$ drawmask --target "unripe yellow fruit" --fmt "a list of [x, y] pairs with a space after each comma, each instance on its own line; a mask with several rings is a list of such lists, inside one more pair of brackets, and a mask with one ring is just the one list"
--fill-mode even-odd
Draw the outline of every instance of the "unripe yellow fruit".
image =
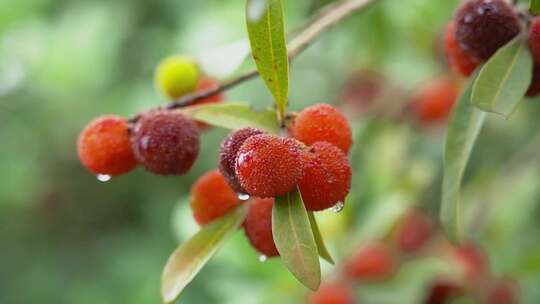
[[196, 62], [191, 58], [183, 56], [171, 56], [161, 61], [156, 70], [155, 77], [155, 84], [161, 93], [170, 98], [177, 98], [191, 92], [195, 91], [199, 80], [199, 73]]

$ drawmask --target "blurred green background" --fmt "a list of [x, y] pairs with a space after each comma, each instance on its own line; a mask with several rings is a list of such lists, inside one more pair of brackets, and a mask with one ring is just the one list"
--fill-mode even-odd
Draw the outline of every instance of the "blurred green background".
[[[155, 65], [169, 54], [193, 54], [245, 39], [244, 1], [230, 0], [115, 0], [0, 0], [0, 227], [0, 303], [78, 303], [159, 303], [159, 276], [167, 258], [177, 244], [197, 231], [187, 203], [191, 183], [202, 173], [216, 167], [218, 146], [228, 131], [215, 129], [203, 134], [201, 154], [188, 176], [167, 178], [154, 176], [141, 169], [103, 184], [79, 165], [75, 145], [78, 133], [89, 120], [105, 112], [128, 116], [167, 101], [155, 91], [152, 79]], [[521, 281], [524, 303], [540, 303], [540, 179], [538, 151], [540, 147], [538, 101], [527, 101], [510, 121], [491, 117], [472, 159], [463, 197], [466, 232], [488, 250], [494, 273], [511, 275]], [[349, 75], [357, 69], [373, 69], [384, 75], [388, 82], [408, 93], [426, 81], [447, 73], [438, 45], [444, 27], [458, 4], [459, 0], [382, 0], [366, 11], [347, 20], [322, 37], [292, 64], [290, 104], [294, 111], [318, 102], [339, 102], [340, 89]], [[338, 262], [363, 241], [382, 237], [409, 205], [419, 204], [437, 215], [440, 191], [444, 126], [426, 131], [404, 120], [395, 121], [363, 116], [352, 119], [356, 143], [350, 156], [355, 170], [352, 193], [342, 214], [320, 213], [321, 227]], [[181, 303], [302, 303], [306, 291], [277, 260], [261, 263], [241, 232], [213, 259], [182, 295]], [[417, 303], [424, 289], [410, 282], [423, 282], [430, 265], [411, 265], [390, 284], [363, 289], [364, 303]], [[261, 107], [271, 104], [271, 97], [259, 79], [229, 90], [228, 101], [247, 101]], [[333, 1], [317, 0], [284, 1], [288, 30], [300, 26], [315, 10]], [[323, 263], [323, 272], [332, 273], [334, 267]], [[393, 99], [396, 105], [407, 103], [406, 97]], [[254, 67], [250, 59], [240, 69]]]

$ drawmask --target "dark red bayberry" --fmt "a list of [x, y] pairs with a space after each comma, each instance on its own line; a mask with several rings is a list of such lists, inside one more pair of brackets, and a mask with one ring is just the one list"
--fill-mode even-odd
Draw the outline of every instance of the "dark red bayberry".
[[247, 237], [254, 248], [260, 253], [268, 257], [278, 256], [279, 254], [275, 245], [272, 232], [272, 208], [275, 200], [271, 198], [266, 199], [254, 198], [248, 203], [250, 203], [246, 219], [244, 223], [244, 229]]
[[521, 29], [520, 22], [517, 14], [513, 7], [506, 0], [466, 0], [458, 10], [455, 17], [456, 25], [456, 38], [461, 48], [470, 55], [482, 61], [488, 60], [497, 50], [518, 35]]
[[170, 111], [155, 111], [142, 115], [133, 128], [131, 140], [133, 150], [137, 159], [148, 171], [161, 175], [181, 175], [187, 173], [197, 158], [199, 150], [199, 132], [194, 122], [181, 114]]
[[250, 137], [255, 135], [264, 134], [264, 131], [253, 128], [245, 128], [232, 132], [221, 145], [219, 156], [219, 169], [230, 185], [237, 193], [247, 193], [240, 184], [235, 172], [235, 164], [238, 151], [244, 142]]

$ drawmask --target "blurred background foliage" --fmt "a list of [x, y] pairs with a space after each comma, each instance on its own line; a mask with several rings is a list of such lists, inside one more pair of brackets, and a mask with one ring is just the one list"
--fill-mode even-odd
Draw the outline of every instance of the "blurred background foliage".
[[[244, 1], [132, 0], [103, 1], [73, 0], [0, 0], [0, 241], [0, 303], [158, 303], [160, 273], [167, 258], [177, 244], [197, 231], [187, 203], [190, 186], [199, 175], [216, 166], [218, 147], [227, 130], [214, 129], [203, 135], [201, 154], [193, 170], [187, 176], [171, 178], [156, 177], [141, 170], [102, 184], [78, 163], [75, 146], [77, 134], [90, 119], [105, 112], [128, 116], [166, 102], [153, 88], [153, 69], [161, 58], [174, 53], [191, 54], [245, 39]], [[340, 102], [340, 91], [350, 74], [359, 69], [377, 70], [392, 87], [399, 87], [403, 94], [393, 94], [390, 101], [399, 108], [408, 102], [407, 97], [425, 82], [448, 73], [438, 41], [459, 0], [382, 0], [365, 12], [347, 20], [321, 38], [294, 62], [291, 71], [291, 106], [294, 111], [317, 102]], [[491, 118], [473, 155], [463, 198], [464, 226], [468, 234], [487, 250], [495, 273], [512, 275], [522, 284], [525, 303], [540, 303], [540, 258], [539, 227], [540, 176], [538, 168], [540, 109], [537, 101], [527, 101], [510, 120]], [[355, 130], [355, 146], [350, 156], [354, 167], [353, 189], [344, 211], [338, 215], [328, 211], [317, 215], [333, 256], [340, 261], [358, 245], [385, 236], [399, 216], [415, 203], [436, 215], [439, 207], [444, 126], [421, 127], [405, 119], [380, 119], [370, 115], [350, 116]], [[186, 289], [182, 303], [302, 303], [306, 292], [276, 259], [261, 263], [240, 232]], [[426, 278], [441, 266], [427, 260], [406, 266], [391, 283], [361, 289], [365, 303], [418, 303]], [[247, 101], [260, 107], [270, 105], [271, 99], [261, 80], [251, 81], [226, 93], [230, 101]], [[299, 27], [315, 10], [333, 1], [324, 0], [285, 1], [287, 29]], [[323, 273], [332, 274], [334, 267], [324, 263]], [[241, 69], [253, 67], [249, 59]]]

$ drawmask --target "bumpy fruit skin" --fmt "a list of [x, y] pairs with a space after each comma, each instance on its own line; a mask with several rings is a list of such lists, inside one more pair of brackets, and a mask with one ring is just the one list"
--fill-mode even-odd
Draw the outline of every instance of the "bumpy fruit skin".
[[479, 64], [478, 60], [471, 56], [466, 53], [459, 45], [456, 39], [455, 34], [455, 24], [452, 20], [448, 25], [446, 30], [445, 37], [445, 52], [450, 69], [456, 73], [467, 77], [472, 74]]
[[149, 171], [159, 175], [181, 175], [187, 173], [197, 158], [199, 150], [199, 132], [194, 122], [181, 114], [168, 111], [154, 111], [141, 116], [135, 125], [132, 131], [131, 142], [136, 159]]
[[448, 118], [457, 99], [459, 94], [459, 89], [456, 83], [450, 79], [446, 78], [439, 78], [425, 85], [414, 95], [413, 99], [412, 108], [415, 116], [421, 123], [428, 124], [438, 123], [444, 121]]
[[517, 304], [521, 303], [519, 287], [518, 283], [512, 280], [508, 279], [499, 279], [494, 282], [488, 289], [486, 297], [485, 304]]
[[529, 27], [528, 40], [529, 48], [531, 52], [535, 62], [540, 65], [540, 17], [536, 17], [531, 20], [531, 22]]
[[526, 94], [527, 97], [535, 97], [539, 95], [540, 93], [540, 66], [539, 64], [535, 64], [533, 68], [533, 71], [531, 83]]
[[292, 134], [295, 138], [308, 145], [314, 144], [315, 142], [324, 141], [331, 143], [347, 153], [352, 145], [352, 134], [350, 126], [347, 120], [341, 112], [333, 106], [326, 104], [318, 104], [306, 108], [299, 113], [290, 129]]
[[395, 236], [397, 245], [400, 250], [407, 253], [413, 253], [418, 251], [423, 248], [433, 235], [435, 226], [431, 218], [419, 210], [412, 210], [404, 217], [399, 225]]
[[317, 291], [312, 292], [308, 295], [307, 304], [353, 304], [357, 303], [355, 295], [349, 286], [345, 283], [335, 281], [337, 282], [327, 282], [323, 283]]
[[467, 0], [458, 10], [455, 17], [456, 25], [456, 38], [461, 48], [470, 55], [482, 61], [488, 60], [499, 48], [503, 46], [519, 34], [521, 28], [517, 14], [512, 6], [506, 0]]
[[316, 142], [303, 153], [303, 161], [304, 165], [302, 178], [298, 184], [306, 209], [310, 211], [320, 211], [332, 207], [338, 202], [343, 202], [349, 193], [352, 173], [347, 156], [338, 147], [326, 142]]
[[449, 303], [452, 299], [464, 294], [463, 290], [460, 286], [453, 282], [444, 280], [438, 280], [431, 286], [424, 302], [426, 304], [444, 304]]
[[206, 173], [197, 180], [193, 185], [191, 191], [191, 199], [190, 203], [193, 213], [195, 219], [199, 225], [203, 226], [214, 220], [223, 216], [236, 207], [241, 203], [236, 194], [226, 181], [222, 174], [216, 169]]
[[346, 262], [345, 271], [348, 277], [352, 279], [363, 280], [379, 280], [387, 278], [393, 274], [396, 267], [394, 257], [389, 248], [381, 244], [372, 244], [362, 248]]
[[130, 171], [137, 166], [137, 162], [134, 156], [130, 143], [128, 126], [125, 119], [117, 116], [109, 115], [96, 118], [88, 124], [79, 136], [77, 145], [79, 158], [82, 164], [91, 172], [95, 174], [104, 174], [112, 176], [117, 176]]
[[220, 148], [219, 159], [219, 169], [230, 185], [237, 193], [246, 193], [246, 190], [242, 188], [235, 172], [235, 165], [238, 151], [242, 145], [249, 137], [265, 133], [264, 131], [254, 128], [245, 128], [233, 132], [225, 139]]
[[272, 135], [262, 134], [249, 137], [242, 145], [238, 151], [235, 166], [235, 171], [241, 186], [251, 195], [264, 198], [275, 197], [285, 194], [292, 190], [297, 184], [302, 176], [302, 166], [300, 145], [293, 139], [278, 137]]
[[250, 203], [246, 219], [243, 226], [247, 237], [253, 247], [260, 253], [268, 257], [273, 257], [279, 255], [273, 239], [272, 230], [272, 208], [275, 200], [271, 198], [265, 199], [257, 198], [253, 198]]
[[170, 56], [172, 57], [165, 58], [158, 66], [155, 73], [155, 84], [161, 93], [171, 99], [180, 97], [195, 90], [199, 81], [199, 72], [196, 64], [194, 60], [188, 57], [180, 56]]

